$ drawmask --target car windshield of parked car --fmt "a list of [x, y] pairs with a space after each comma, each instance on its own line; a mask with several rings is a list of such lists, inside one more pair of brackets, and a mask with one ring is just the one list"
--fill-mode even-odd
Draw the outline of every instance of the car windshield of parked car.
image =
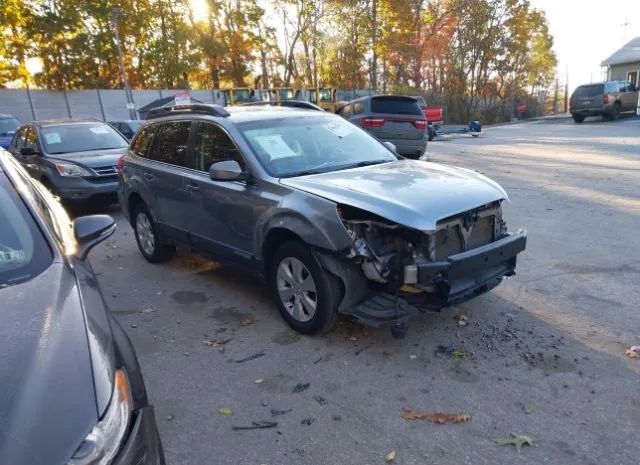
[[0, 296], [3, 288], [29, 280], [44, 271], [52, 262], [53, 255], [36, 223], [4, 173], [0, 172]]
[[311, 116], [301, 112], [300, 116], [274, 119], [270, 119], [241, 123], [238, 127], [267, 172], [274, 177], [287, 177], [312, 174], [394, 161], [398, 158], [385, 146], [366, 132], [338, 116], [331, 115]]
[[16, 130], [20, 123], [16, 118], [0, 118], [0, 136], [9, 136], [14, 134]]
[[70, 154], [76, 152], [126, 148], [129, 142], [110, 126], [102, 123], [79, 123], [74, 124], [57, 125], [45, 126], [40, 129], [41, 135], [41, 141], [47, 154]]

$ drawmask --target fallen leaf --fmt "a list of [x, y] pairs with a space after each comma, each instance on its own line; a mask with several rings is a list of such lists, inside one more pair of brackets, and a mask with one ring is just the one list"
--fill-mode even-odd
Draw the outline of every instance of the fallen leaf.
[[210, 347], [215, 345], [217, 343], [214, 341], [205, 339], [204, 341], [203, 339], [203, 344]]
[[493, 440], [500, 446], [507, 445], [514, 445], [519, 455], [520, 454], [522, 445], [527, 445], [532, 446], [535, 440], [529, 436], [510, 433], [512, 437], [498, 438]]
[[150, 307], [144, 309], [143, 308], [142, 313], [150, 313], [155, 312], [155, 309], [154, 309]]
[[409, 357], [410, 360], [413, 360], [417, 358], [417, 356], [413, 354], [410, 354]]
[[458, 326], [461, 327], [466, 326], [468, 323], [468, 318], [466, 315], [460, 314], [461, 315], [456, 315], [452, 318], [457, 321]]
[[640, 358], [640, 346], [632, 346], [627, 350], [625, 351], [625, 355], [631, 358]]
[[348, 337], [348, 340], [353, 342], [357, 342], [358, 340], [358, 338], [356, 336], [352, 335]]
[[409, 409], [403, 409], [402, 418], [408, 421], [419, 420], [427, 420], [437, 424], [454, 423], [467, 423], [471, 418], [471, 416], [467, 414], [453, 414], [437, 412], [435, 413], [422, 412]]
[[395, 461], [396, 455], [396, 451], [394, 450], [385, 455], [385, 462], [389, 463]]
[[240, 325], [243, 326], [248, 326], [252, 324], [253, 323], [253, 319], [249, 318], [245, 318], [241, 320]]
[[457, 357], [466, 357], [468, 354], [466, 352], [455, 349], [451, 352], [451, 354], [452, 356]]
[[172, 421], [174, 419], [174, 415], [172, 414], [170, 414], [165, 417], [166, 421]]
[[261, 384], [263, 383], [263, 379], [261, 378], [257, 379], [253, 382], [256, 384]]
[[225, 415], [231, 415], [233, 414], [233, 410], [229, 408], [219, 408], [218, 411], [220, 414]]

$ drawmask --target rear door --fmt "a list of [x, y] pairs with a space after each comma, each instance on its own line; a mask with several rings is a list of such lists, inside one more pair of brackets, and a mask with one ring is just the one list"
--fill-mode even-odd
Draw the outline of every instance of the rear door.
[[192, 121], [173, 121], [160, 124], [156, 131], [152, 146], [145, 161], [141, 167], [143, 181], [151, 198], [146, 200], [156, 222], [163, 233], [181, 242], [188, 242], [186, 227], [187, 219], [191, 213], [189, 206], [190, 198], [184, 187], [186, 173], [188, 173], [188, 150]]
[[636, 108], [637, 102], [637, 96], [635, 92], [635, 86], [628, 81], [621, 81], [621, 91], [623, 88], [623, 91], [620, 98], [622, 103], [622, 111], [630, 111]]
[[574, 92], [571, 99], [572, 99], [573, 104], [572, 108], [576, 110], [598, 108], [603, 105], [604, 88], [604, 84], [593, 84], [591, 85], [587, 85], [579, 86]]
[[360, 125], [367, 128], [378, 138], [384, 140], [392, 139], [413, 140], [423, 139], [426, 127], [426, 121], [424, 115], [415, 98], [400, 96], [379, 96], [370, 98], [370, 113], [365, 117], [359, 119]]

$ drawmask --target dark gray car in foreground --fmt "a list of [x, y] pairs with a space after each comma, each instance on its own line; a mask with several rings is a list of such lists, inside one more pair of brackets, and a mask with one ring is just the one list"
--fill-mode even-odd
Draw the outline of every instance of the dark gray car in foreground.
[[313, 333], [329, 329], [339, 313], [352, 315], [367, 323], [400, 323], [411, 314], [441, 308], [486, 292], [515, 271], [517, 254], [526, 248], [526, 232], [509, 233], [503, 220], [501, 205], [508, 197], [500, 186], [477, 172], [402, 158], [357, 126], [333, 114], [308, 110], [264, 107], [197, 106], [168, 108], [152, 113], [119, 164], [121, 207], [133, 226], [140, 251], [149, 262], [167, 261], [179, 245], [211, 258], [233, 263], [265, 278], [286, 321], [299, 332]]
[[95, 276], [85, 257], [91, 248], [111, 235], [115, 227], [113, 220], [105, 215], [79, 217], [72, 223], [58, 202], [40, 184], [33, 181], [7, 152], [0, 149], [0, 462], [9, 465], [142, 465], [165, 464], [152, 408], [149, 404], [137, 359], [128, 337], [107, 310]]
[[115, 202], [117, 185], [116, 162], [129, 145], [125, 137], [108, 124], [100, 121], [90, 119], [86, 120], [73, 119], [71, 120], [48, 120], [26, 123], [19, 128], [14, 136], [9, 150], [30, 174], [43, 184], [64, 202], [83, 203], [110, 203]]

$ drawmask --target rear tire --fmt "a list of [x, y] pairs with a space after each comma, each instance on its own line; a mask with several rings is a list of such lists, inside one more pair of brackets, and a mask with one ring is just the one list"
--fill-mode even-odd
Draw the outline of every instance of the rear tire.
[[152, 216], [145, 205], [141, 203], [133, 207], [132, 218], [132, 225], [134, 230], [134, 234], [140, 251], [146, 260], [152, 263], [160, 263], [165, 262], [172, 258], [175, 252], [175, 247], [173, 246], [161, 243], [158, 235], [156, 226]]
[[269, 285], [278, 308], [282, 316], [292, 329], [303, 334], [315, 334], [327, 332], [333, 328], [338, 316], [338, 309], [342, 296], [341, 286], [338, 279], [323, 269], [308, 247], [299, 242], [290, 241], [281, 245], [275, 253], [269, 264]]
[[612, 111], [610, 114], [610, 120], [614, 121], [618, 119], [619, 119], [621, 110], [620, 105], [619, 103], [615, 103], [613, 107]]
[[573, 119], [575, 123], [582, 123], [584, 121], [585, 117], [581, 115], [572, 115]]

